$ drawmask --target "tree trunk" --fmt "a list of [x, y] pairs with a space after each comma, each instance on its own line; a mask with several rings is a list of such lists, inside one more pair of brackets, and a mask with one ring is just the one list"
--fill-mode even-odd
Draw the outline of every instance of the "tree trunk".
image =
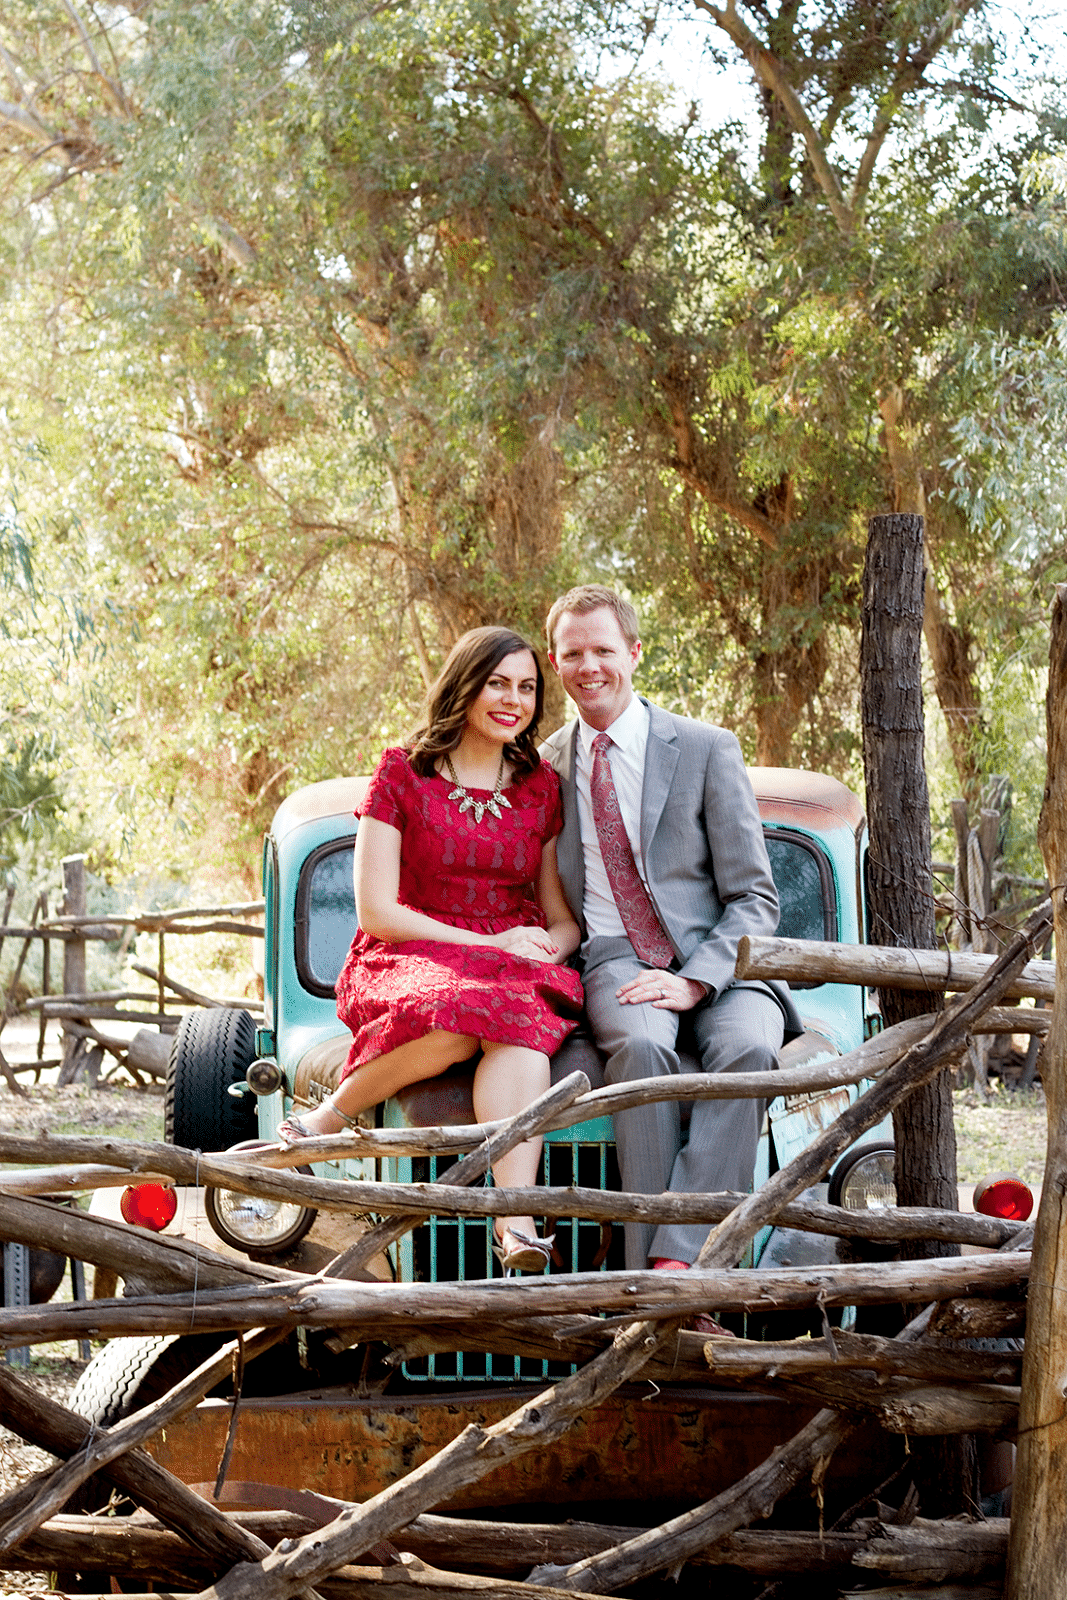
[[[950, 746], [960, 783], [969, 802], [977, 802], [980, 778], [975, 749], [975, 736], [980, 720], [980, 702], [971, 662], [972, 635], [951, 619], [932, 576], [926, 586], [922, 607], [923, 631], [934, 675], [935, 692], [945, 719]], [[884, 440], [894, 488], [894, 511], [898, 514], [914, 514], [924, 523], [927, 509], [922, 470], [900, 426], [905, 404], [904, 390], [897, 384], [891, 384], [881, 398], [878, 406], [884, 422]]]
[[[806, 742], [802, 736], [804, 721], [827, 674], [829, 661], [825, 632], [813, 625], [821, 601], [825, 578], [817, 560], [795, 566], [780, 552], [763, 551], [760, 582], [760, 640], [753, 657], [755, 691], [756, 763], [763, 766], [785, 766], [795, 763]], [[773, 507], [787, 529], [791, 493], [783, 486], [781, 494], [767, 497], [768, 511]], [[812, 752], [802, 764], [817, 767], [823, 762]], [[791, 614], [798, 619], [791, 628], [783, 628], [783, 618]], [[776, 648], [767, 641], [780, 639]]]
[[1064, 1374], [1067, 1369], [1067, 1025], [1067, 914], [1063, 886], [1067, 869], [1067, 586], [1059, 585], [1053, 610], [1047, 707], [1048, 773], [1038, 835], [1053, 892], [1058, 990], [1043, 1059], [1043, 1074], [1048, 1116], [1048, 1154], [1033, 1250], [1034, 1273], [1029, 1300], [1007, 1586], [1008, 1600], [1067, 1593], [1067, 1549], [1063, 1513], [1067, 1497], [1067, 1403], [1064, 1396]]
[[977, 801], [981, 783], [981, 774], [976, 753], [976, 736], [980, 722], [980, 701], [971, 661], [973, 638], [969, 632], [952, 621], [932, 581], [928, 586], [924, 610], [923, 630], [934, 674], [934, 686], [945, 721], [957, 774], [966, 797], [973, 802]]
[[[870, 840], [867, 915], [874, 943], [933, 950], [937, 941], [932, 893], [929, 803], [924, 766], [920, 649], [923, 603], [922, 518], [912, 515], [872, 517], [865, 574], [864, 623], [861, 657], [863, 688], [863, 733]], [[956, 1208], [956, 1158], [949, 1075], [946, 1071], [896, 1112], [898, 1203]], [[938, 995], [886, 989], [881, 991], [882, 1012], [888, 1025], [930, 1010]]]
[[[920, 651], [923, 622], [923, 517], [900, 513], [871, 518], [865, 571], [861, 654], [863, 738], [869, 828], [868, 920], [872, 939], [879, 944], [933, 949], [936, 940], [931, 861], [929, 801], [925, 775]], [[894, 1111], [897, 1198], [899, 1204], [956, 1208], [956, 1150], [949, 1071], [945, 1069]], [[958, 1512], [974, 1497], [974, 1470], [965, 1445], [946, 1444], [943, 1454], [935, 1445], [916, 1452], [925, 1515], [936, 1516]], [[933, 996], [886, 989], [881, 996], [885, 1022], [892, 1024], [928, 1009]], [[957, 1247], [931, 1241], [903, 1247], [917, 1254], [957, 1254]]]

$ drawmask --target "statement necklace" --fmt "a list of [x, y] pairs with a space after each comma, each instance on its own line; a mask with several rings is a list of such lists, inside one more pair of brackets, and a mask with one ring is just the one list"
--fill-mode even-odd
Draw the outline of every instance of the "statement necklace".
[[468, 791], [460, 781], [448, 754], [444, 755], [444, 763], [450, 778], [455, 786], [448, 794], [448, 800], [459, 801], [458, 809], [461, 814], [473, 809], [475, 823], [480, 824], [486, 811], [498, 819], [501, 819], [501, 808], [511, 809], [510, 803], [503, 793], [505, 766], [505, 758], [502, 750], [496, 783], [492, 794], [487, 801], [476, 800]]

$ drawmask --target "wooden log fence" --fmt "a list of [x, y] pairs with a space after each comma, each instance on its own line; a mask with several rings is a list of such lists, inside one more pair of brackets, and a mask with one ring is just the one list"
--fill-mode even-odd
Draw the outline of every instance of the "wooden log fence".
[[[474, 1218], [533, 1215], [611, 1222], [720, 1222], [745, 1198], [740, 1193], [643, 1195], [573, 1186], [474, 1190], [449, 1185], [333, 1180], [256, 1168], [249, 1159], [231, 1156], [209, 1157], [163, 1145], [134, 1146], [127, 1164], [116, 1166], [88, 1164], [25, 1169], [6, 1176], [0, 1184], [0, 1224], [15, 1227], [13, 1206], [5, 1207], [4, 1198], [47, 1196], [126, 1186], [132, 1182], [200, 1184], [346, 1214], [404, 1215], [416, 1206], [433, 1215]], [[854, 1211], [811, 1200], [781, 1205], [773, 1217], [777, 1226], [885, 1244], [930, 1237], [978, 1248], [998, 1248], [1019, 1225], [997, 1218], [926, 1208], [898, 1208], [882, 1211]], [[93, 1225], [96, 1219], [59, 1211], [50, 1227], [47, 1213], [36, 1212], [25, 1228], [35, 1228], [42, 1247], [69, 1249], [70, 1228]], [[13, 1160], [30, 1152], [45, 1152], [61, 1141], [0, 1134], [0, 1160]], [[110, 1142], [70, 1138], [83, 1150], [104, 1147]]]
[[[7, 983], [0, 1020], [0, 1031], [12, 1015], [39, 1017], [36, 1061], [11, 1063], [0, 1052], [0, 1073], [14, 1093], [20, 1092], [17, 1076], [59, 1065], [61, 1084], [81, 1079], [95, 1084], [106, 1052], [125, 1068], [136, 1083], [166, 1075], [169, 1037], [187, 1006], [239, 1006], [255, 1014], [262, 1011], [262, 1002], [250, 998], [221, 999], [205, 995], [171, 978], [165, 970], [165, 936], [222, 933], [248, 938], [263, 938], [263, 924], [242, 919], [262, 917], [265, 903], [261, 900], [212, 907], [185, 907], [162, 913], [92, 915], [85, 907], [84, 857], [74, 856], [63, 862], [65, 896], [62, 914], [49, 918], [46, 897], [39, 896], [28, 925], [8, 922], [13, 897], [9, 893], [0, 933], [0, 951], [6, 938], [23, 941], [15, 970]], [[153, 981], [154, 992], [131, 990], [87, 991], [85, 981], [85, 953], [87, 941], [116, 942], [145, 932], [158, 936], [157, 965], [133, 964], [134, 970]], [[41, 946], [40, 994], [17, 1004], [15, 999], [28, 952], [36, 940]], [[48, 1020], [63, 1022], [63, 1052], [57, 1060], [45, 1059], [45, 1031]], [[64, 947], [63, 986], [60, 994], [51, 993], [51, 945], [57, 941]], [[143, 1026], [136, 1043], [94, 1024], [140, 1022]]]
[[1029, 1252], [999, 1252], [987, 1257], [945, 1258], [941, 1273], [926, 1262], [898, 1262], [767, 1269], [738, 1273], [722, 1268], [663, 1274], [650, 1271], [563, 1274], [544, 1280], [447, 1283], [356, 1282], [292, 1275], [280, 1282], [234, 1283], [221, 1288], [149, 1293], [110, 1300], [73, 1301], [5, 1311], [0, 1348], [74, 1338], [226, 1331], [246, 1326], [356, 1328], [361, 1342], [373, 1339], [376, 1331], [411, 1328], [418, 1319], [453, 1329], [459, 1342], [492, 1340], [494, 1323], [523, 1317], [633, 1313], [657, 1321], [713, 1311], [751, 1313], [827, 1306], [892, 1304], [963, 1295], [993, 1295], [1026, 1286], [1030, 1268]]
[[[0, 1551], [44, 1549], [70, 1486], [102, 1468], [171, 1530], [163, 1579], [202, 1582], [201, 1597], [275, 1597], [352, 1582], [378, 1594], [394, 1567], [352, 1569], [369, 1548], [424, 1520], [430, 1507], [509, 1460], [543, 1447], [629, 1378], [738, 1383], [804, 1398], [822, 1409], [796, 1438], [726, 1494], [654, 1530], [607, 1530], [599, 1549], [553, 1546], [553, 1567], [539, 1566], [513, 1592], [608, 1592], [688, 1559], [720, 1560], [749, 1550], [754, 1572], [791, 1570], [788, 1557], [757, 1555], [747, 1523], [768, 1513], [787, 1488], [815, 1471], [864, 1414], [905, 1435], [977, 1431], [1010, 1437], [1019, 1411], [1019, 1359], [961, 1351], [933, 1329], [940, 1304], [1018, 1310], [1031, 1269], [1025, 1234], [1005, 1223], [944, 1213], [859, 1215], [799, 1198], [831, 1160], [920, 1081], [960, 1054], [969, 1033], [1015, 985], [1031, 951], [1047, 936], [1048, 912], [1036, 916], [970, 990], [934, 1018], [911, 1019], [838, 1061], [729, 1084], [730, 1091], [757, 1095], [873, 1076], [876, 1081], [812, 1147], [752, 1196], [635, 1196], [576, 1189], [526, 1192], [469, 1189], [497, 1152], [542, 1127], [563, 1126], [665, 1093], [663, 1082], [590, 1092], [580, 1073], [508, 1123], [489, 1128], [359, 1132], [247, 1158], [96, 1139], [0, 1137], [0, 1162], [45, 1164], [1, 1183], [0, 1235], [55, 1243], [120, 1272], [128, 1292], [120, 1299], [23, 1308], [6, 1314], [0, 1343], [9, 1348], [60, 1338], [215, 1330], [264, 1350], [290, 1327], [344, 1330], [343, 1342], [385, 1340], [397, 1356], [416, 1347], [536, 1351], [579, 1368], [492, 1427], [470, 1428], [438, 1455], [363, 1505], [342, 1506], [323, 1526], [282, 1536], [267, 1523], [254, 1533], [213, 1507], [208, 1530], [192, 1537], [186, 1489], [147, 1464], [139, 1446], [168, 1418], [177, 1417], [228, 1370], [237, 1345], [229, 1345], [160, 1401], [98, 1436], [60, 1407], [41, 1415], [26, 1402], [23, 1381], [0, 1365], [0, 1392], [9, 1426], [73, 1462], [0, 1504]], [[431, 1214], [478, 1216], [521, 1214], [529, 1209], [564, 1216], [692, 1215], [715, 1225], [695, 1267], [687, 1273], [593, 1273], [467, 1284], [352, 1282], [384, 1245]], [[222, 1256], [185, 1241], [149, 1236], [12, 1191], [19, 1186], [70, 1192], [153, 1172], [170, 1182], [200, 1181], [322, 1206], [356, 1204], [382, 1218], [363, 1241], [314, 1278]], [[938, 1229], [994, 1252], [947, 1260], [863, 1263], [739, 1272], [732, 1270], [758, 1227], [773, 1221], [891, 1243], [915, 1229]], [[897, 1340], [862, 1340], [835, 1331], [801, 1349], [704, 1338], [681, 1326], [695, 1312], [928, 1302]], [[284, 1169], [322, 1155], [318, 1145], [343, 1154], [422, 1149], [472, 1151], [432, 1186], [326, 1182]], [[914, 1541], [911, 1572], [936, 1559], [951, 1574], [1002, 1569], [1007, 1535], [981, 1549], [959, 1530]], [[469, 1575], [409, 1565], [402, 1572], [432, 1594], [470, 1587]], [[846, 1551], [854, 1571], [887, 1558], [888, 1536], [872, 1528]], [[699, 1078], [667, 1092], [717, 1094], [715, 1081]]]
[[[1002, 1574], [1008, 1535], [1008, 1519], [998, 1518], [979, 1523], [929, 1523], [920, 1518], [902, 1527], [868, 1518], [851, 1532], [799, 1532], [777, 1529], [740, 1532], [692, 1558], [693, 1567], [736, 1566], [755, 1576], [772, 1576], [785, 1572], [828, 1575], [852, 1566], [913, 1575], [917, 1581], [932, 1582]], [[550, 1555], [570, 1563], [637, 1536], [639, 1529], [569, 1520], [565, 1525], [449, 1518], [425, 1513], [396, 1535], [394, 1545], [428, 1563], [461, 1562], [500, 1576], [514, 1576], [542, 1563]], [[59, 1517], [5, 1558], [12, 1567], [26, 1571], [68, 1569], [114, 1574], [119, 1581], [152, 1576], [179, 1584], [193, 1573], [190, 1544], [148, 1517]], [[284, 1510], [231, 1512], [230, 1521], [250, 1533], [280, 1539], [311, 1533], [334, 1516], [337, 1504], [304, 1494], [302, 1504], [319, 1499], [323, 1508], [316, 1513]]]
[[[974, 987], [990, 969], [996, 959], [993, 955], [961, 954], [953, 951], [909, 950], [873, 945], [862, 946], [744, 935], [739, 942], [737, 973], [738, 978], [777, 978], [799, 981], [826, 981], [938, 992], [962, 992]], [[1005, 991], [1005, 998], [1052, 1000], [1055, 994], [1056, 966], [1052, 961], [1034, 960], [1027, 963]]]

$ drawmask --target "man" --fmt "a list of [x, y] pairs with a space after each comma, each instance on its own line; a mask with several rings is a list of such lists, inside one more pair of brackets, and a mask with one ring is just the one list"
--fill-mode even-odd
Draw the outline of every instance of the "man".
[[[774, 934], [779, 906], [754, 796], [735, 736], [725, 730], [664, 712], [633, 694], [632, 679], [641, 651], [636, 612], [619, 594], [597, 584], [571, 589], [554, 604], [547, 620], [549, 658], [580, 715], [548, 740], [542, 752], [561, 777], [565, 821], [556, 852], [563, 885], [582, 927], [582, 968], [588, 1018], [612, 1084], [679, 1072], [678, 1027], [684, 1017], [705, 1072], [773, 1070], [783, 1038], [802, 1030], [785, 985], [734, 982], [736, 951], [741, 934]], [[764, 1103], [742, 1099], [694, 1102], [687, 1143], [683, 1141], [678, 1101], [661, 1102], [622, 1113], [614, 1119], [623, 1185], [628, 1192], [710, 1192], [751, 1187]], [[625, 1226], [627, 1268], [691, 1266], [709, 1230], [704, 1224], [630, 1225]]]

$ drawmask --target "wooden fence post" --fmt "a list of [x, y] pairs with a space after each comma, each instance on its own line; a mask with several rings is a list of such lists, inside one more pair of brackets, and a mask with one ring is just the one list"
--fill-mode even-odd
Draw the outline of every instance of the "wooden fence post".
[[[64, 893], [61, 914], [66, 917], [86, 915], [85, 860], [84, 855], [75, 855], [62, 859]], [[86, 948], [84, 938], [74, 937], [64, 940], [63, 989], [65, 995], [84, 994], [86, 990]], [[63, 1051], [58, 1083], [70, 1084], [77, 1075], [84, 1049], [84, 1039], [69, 1027], [65, 1027], [63, 1033]]]
[[[912, 513], [871, 517], [865, 570], [861, 651], [863, 739], [867, 812], [870, 831], [868, 919], [873, 943], [931, 950], [936, 946], [935, 906], [931, 892], [929, 800], [925, 774], [920, 652], [923, 610], [923, 518]], [[898, 1204], [956, 1208], [955, 1144], [949, 1074], [945, 1073], [909, 1100], [896, 1119]], [[940, 1007], [942, 995], [887, 989], [880, 991], [883, 1014], [888, 1025]]]
[[1063, 890], [1067, 873], [1067, 585], [1058, 585], [1053, 608], [1047, 700], [1047, 776], [1039, 835], [1053, 898], [1057, 977], [1051, 1027], [1043, 1057], [1043, 1078], [1048, 1114], [1048, 1151], [1033, 1249], [1009, 1549], [1007, 1600], [1067, 1594], [1067, 1539], [1063, 1512], [1067, 1499], [1067, 1403], [1063, 1384], [1067, 1366], [1067, 907]]
[[[936, 944], [935, 906], [932, 892], [930, 809], [925, 769], [921, 660], [923, 609], [923, 517], [903, 513], [870, 518], [864, 580], [861, 662], [863, 744], [870, 843], [868, 879], [870, 938], [881, 944], [933, 949]], [[907, 1099], [894, 1113], [897, 1203], [956, 1209], [956, 1150], [950, 1072], [947, 1068]], [[960, 1511], [970, 1496], [974, 1468], [965, 1446], [951, 1440], [941, 1452], [935, 1445], [916, 1451], [924, 1515], [937, 1516]], [[887, 1025], [941, 1006], [941, 995], [882, 990], [881, 1007]], [[959, 1248], [926, 1240], [904, 1249], [907, 1255], [957, 1254]]]

